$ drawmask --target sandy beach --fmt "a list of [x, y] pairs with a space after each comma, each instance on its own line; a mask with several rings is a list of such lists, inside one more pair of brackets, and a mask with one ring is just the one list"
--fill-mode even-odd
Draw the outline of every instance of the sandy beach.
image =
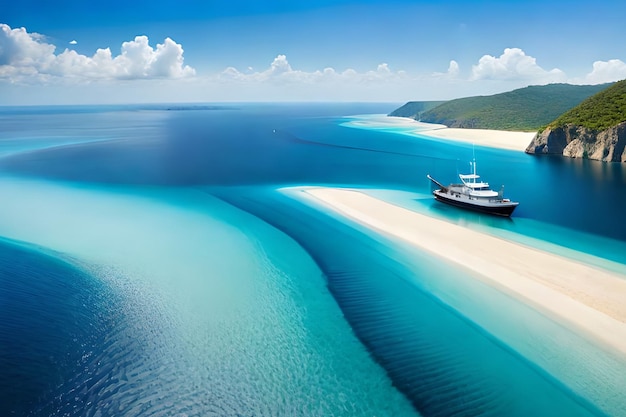
[[445, 128], [439, 128], [419, 132], [420, 135], [439, 139], [444, 139], [463, 142], [476, 144], [477, 145], [519, 151], [524, 151], [531, 142], [536, 132], [523, 132], [477, 129]]
[[405, 133], [413, 135], [441, 140], [447, 140], [475, 144], [480, 146], [484, 146], [517, 151], [524, 151], [533, 139], [536, 132], [509, 131], [482, 129], [456, 128], [449, 128], [444, 125], [420, 122], [410, 118], [402, 117], [381, 116], [379, 117], [373, 117], [364, 122], [352, 122], [354, 126], [381, 128], [394, 126], [399, 128], [408, 129]]
[[519, 299], [584, 334], [626, 356], [626, 277], [558, 256], [426, 216], [392, 204], [355, 190], [330, 188], [311, 188], [302, 191], [323, 205], [372, 229], [395, 238], [399, 238], [436, 256], [474, 271], [487, 283]]

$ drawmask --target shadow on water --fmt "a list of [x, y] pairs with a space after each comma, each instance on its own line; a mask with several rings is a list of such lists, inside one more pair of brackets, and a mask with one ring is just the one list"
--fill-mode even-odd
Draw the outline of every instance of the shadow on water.
[[407, 141], [398, 141], [382, 146], [375, 146], [377, 135], [369, 132], [360, 132], [328, 124], [328, 119], [313, 120], [312, 132], [306, 134], [299, 129], [296, 122], [282, 117], [224, 111], [204, 112], [170, 112], [157, 132], [150, 130], [131, 138], [113, 139], [96, 143], [74, 144], [18, 154], [3, 158], [0, 162], [0, 169], [22, 175], [74, 181], [128, 184], [175, 185], [229, 185], [283, 183], [300, 184], [326, 182], [389, 184], [413, 185], [412, 174], [421, 166], [429, 165], [432, 152], [436, 152], [436, 148], [425, 148], [423, 152]]

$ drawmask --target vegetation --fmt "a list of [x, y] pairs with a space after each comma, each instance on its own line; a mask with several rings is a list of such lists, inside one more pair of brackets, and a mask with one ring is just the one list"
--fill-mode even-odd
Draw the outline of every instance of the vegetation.
[[405, 104], [399, 108], [390, 113], [388, 116], [392, 116], [413, 118], [419, 120], [422, 113], [440, 105], [445, 101], [410, 101]]
[[588, 98], [578, 105], [565, 113], [548, 125], [553, 128], [563, 126], [567, 124], [571, 124], [598, 131], [602, 131], [626, 121], [626, 80], [622, 80], [614, 84], [600, 92]]
[[458, 99], [445, 102], [431, 109], [421, 113], [421, 121], [444, 124], [451, 127], [497, 129], [498, 130], [512, 130], [535, 131], [540, 127], [546, 125], [591, 96], [607, 88], [611, 84], [581, 86], [565, 84], [552, 84], [543, 86], [532, 86], [496, 95], [471, 97]]

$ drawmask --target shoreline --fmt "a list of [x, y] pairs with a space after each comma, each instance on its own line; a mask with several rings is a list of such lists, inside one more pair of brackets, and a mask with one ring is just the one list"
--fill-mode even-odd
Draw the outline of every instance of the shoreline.
[[359, 120], [358, 118], [347, 123], [348, 126], [359, 128], [376, 130], [385, 129], [392, 130], [396, 128], [398, 133], [426, 139], [458, 142], [514, 151], [525, 151], [537, 132], [510, 131], [483, 129], [457, 128], [450, 128], [444, 125], [421, 122], [411, 118], [385, 115], [371, 115], [371, 117]]
[[435, 256], [473, 271], [487, 284], [518, 299], [538, 311], [557, 319], [571, 328], [626, 358], [626, 305], [623, 301], [626, 297], [626, 279], [620, 274], [597, 268], [536, 249], [472, 230], [405, 209], [356, 190], [333, 188], [302, 188], [301, 191], [316, 202], [333, 211], [378, 232], [404, 241]]
[[452, 128], [441, 128], [418, 132], [419, 135], [437, 139], [455, 141], [496, 148], [524, 152], [536, 134], [535, 132], [506, 131], [482, 129]]

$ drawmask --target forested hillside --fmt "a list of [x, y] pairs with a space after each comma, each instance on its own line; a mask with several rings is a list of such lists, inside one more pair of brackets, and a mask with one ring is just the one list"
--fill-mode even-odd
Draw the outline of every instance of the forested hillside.
[[495, 129], [500, 130], [515, 130], [532, 131], [548, 124], [589, 97], [607, 88], [611, 84], [591, 85], [550, 84], [542, 86], [532, 86], [504, 93], [488, 96], [480, 96], [457, 99], [445, 102], [431, 109], [421, 113], [421, 121], [432, 123], [444, 124], [450, 127]]
[[426, 111], [445, 103], [445, 101], [410, 101], [405, 104], [399, 108], [390, 113], [388, 116], [404, 117], [413, 118], [420, 121], [421, 114]]
[[622, 80], [614, 84], [595, 95], [585, 100], [577, 106], [565, 113], [549, 124], [549, 127], [555, 127], [564, 126], [568, 124], [580, 126], [590, 129], [601, 131], [617, 125], [622, 122], [626, 122], [626, 80]]

